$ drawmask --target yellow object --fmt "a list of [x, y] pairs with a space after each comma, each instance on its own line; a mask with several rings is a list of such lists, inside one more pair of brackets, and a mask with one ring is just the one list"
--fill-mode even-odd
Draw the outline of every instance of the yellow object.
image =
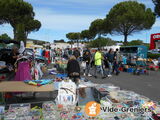
[[96, 52], [94, 59], [95, 59], [95, 65], [102, 65], [102, 54], [100, 52]]
[[30, 80], [29, 84], [37, 86], [37, 83], [35, 83], [31, 81]]

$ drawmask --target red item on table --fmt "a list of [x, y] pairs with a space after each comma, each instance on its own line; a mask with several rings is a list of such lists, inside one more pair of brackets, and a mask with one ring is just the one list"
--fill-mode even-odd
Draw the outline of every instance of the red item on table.
[[123, 68], [121, 67], [119, 67], [119, 71], [123, 71]]
[[45, 58], [47, 58], [49, 65], [51, 63], [50, 56], [50, 51], [45, 51]]

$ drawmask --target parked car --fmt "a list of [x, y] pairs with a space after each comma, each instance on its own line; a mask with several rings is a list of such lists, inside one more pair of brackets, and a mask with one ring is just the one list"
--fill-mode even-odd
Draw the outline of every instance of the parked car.
[[160, 54], [160, 49], [152, 49], [154, 50], [149, 50], [148, 53], [156, 54]]
[[11, 54], [12, 50], [11, 49], [7, 49], [3, 48], [5, 49], [0, 49], [0, 61], [5, 61], [7, 65], [9, 63], [10, 63], [11, 58]]

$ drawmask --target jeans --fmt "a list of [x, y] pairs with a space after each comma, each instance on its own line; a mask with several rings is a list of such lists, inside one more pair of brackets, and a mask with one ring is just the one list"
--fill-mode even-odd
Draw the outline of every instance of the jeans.
[[104, 76], [102, 65], [96, 65], [95, 68], [95, 74], [93, 75], [97, 76], [97, 71], [100, 71], [103, 78]]
[[114, 62], [113, 67], [113, 72], [116, 71], [116, 73], [119, 73], [118, 67], [119, 69], [119, 64], [116, 62]]
[[90, 64], [86, 64], [86, 69], [85, 67], [84, 72], [87, 76], [89, 74], [90, 66]]
[[108, 75], [111, 75], [113, 68], [113, 63], [109, 62], [108, 63], [109, 66]]

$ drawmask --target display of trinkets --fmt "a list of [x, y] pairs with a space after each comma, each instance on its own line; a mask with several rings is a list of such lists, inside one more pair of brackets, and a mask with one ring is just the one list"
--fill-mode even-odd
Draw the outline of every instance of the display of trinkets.
[[11, 104], [9, 108], [9, 111], [7, 112], [12, 112], [16, 114], [17, 116], [28, 115], [30, 111], [30, 104], [28, 103], [24, 104]]
[[43, 110], [43, 119], [48, 120], [58, 120], [58, 111], [56, 110], [58, 110], [54, 102], [50, 101], [46, 102], [44, 102], [42, 106]]
[[31, 117], [32, 115], [32, 120], [40, 120], [42, 117], [42, 109], [37, 106], [33, 108], [32, 108], [30, 112]]
[[0, 120], [3, 120], [4, 119], [5, 107], [6, 106], [0, 106]]
[[9, 108], [8, 113], [7, 111], [4, 115], [4, 120], [29, 120], [33, 120], [29, 118], [31, 118], [31, 116], [29, 116], [30, 108], [30, 104], [11, 104]]
[[5, 110], [5, 106], [0, 106], [0, 115], [3, 114], [4, 114]]
[[64, 107], [63, 106], [62, 104], [58, 104], [57, 106], [57, 110], [60, 111], [62, 111]]
[[61, 82], [63, 80], [61, 78], [57, 78], [56, 77], [55, 82]]
[[60, 112], [60, 119], [64, 120], [62, 119], [66, 120], [64, 119], [68, 120], [70, 117], [70, 112], [68, 111], [64, 111]]
[[[135, 93], [131, 91], [124, 90], [120, 90], [120, 88], [112, 85], [103, 85], [97, 89], [102, 92], [107, 91], [110, 93], [104, 96], [100, 97], [101, 111], [99, 115], [95, 117], [90, 117], [86, 115], [84, 106], [76, 106], [76, 104], [63, 104], [51, 101], [44, 102], [42, 105], [42, 108], [36, 107], [30, 109], [30, 104], [16, 104], [10, 105], [8, 112], [4, 113], [4, 108], [3, 106], [1, 107], [0, 105], [0, 114], [4, 114], [4, 118], [1, 118], [1, 116], [0, 116], [0, 120], [2, 119], [7, 120], [154, 120], [151, 118], [155, 117], [159, 117], [160, 115], [160, 105], [156, 102], [151, 101], [146, 97]], [[127, 111], [127, 109], [132, 109], [130, 110], [137, 109], [141, 108], [143, 109], [147, 108], [148, 111], [132, 111]], [[117, 109], [117, 111], [108, 111], [109, 108]], [[105, 111], [103, 110], [106, 109]], [[121, 110], [123, 109], [124, 111]]]
[[43, 119], [46, 120], [59, 120], [59, 116], [57, 112], [56, 115], [54, 111], [43, 111]]
[[73, 120], [85, 120], [89, 118], [85, 115], [84, 110], [84, 108], [83, 108], [79, 106], [75, 107], [75, 110], [72, 112], [71, 117], [70, 119]]
[[6, 112], [4, 115], [4, 120], [15, 120], [16, 118], [16, 113], [14, 112]]
[[75, 112], [76, 111], [78, 112], [82, 110], [82, 108], [78, 106], [76, 106], [75, 108]]
[[31, 116], [23, 116], [19, 117], [15, 117], [17, 118], [14, 120], [38, 120], [40, 119], [35, 119]]
[[157, 114], [160, 114], [160, 105], [157, 105], [155, 108], [154, 112]]
[[[55, 102], [44, 102], [42, 106], [44, 108], [42, 109], [38, 107], [35, 107], [31, 109], [28, 115], [27, 114], [23, 115], [17, 115], [17, 112], [14, 111], [16, 110], [22, 109], [22, 106], [26, 109], [26, 106], [21, 105], [16, 105], [16, 108], [20, 106], [21, 106], [19, 109], [15, 109], [15, 106], [12, 105], [9, 112], [5, 113], [5, 117], [4, 120], [150, 120], [151, 116], [152, 118], [152, 113], [150, 112], [146, 112], [143, 114], [139, 112], [130, 112], [116, 111], [118, 112], [112, 111], [114, 112], [109, 111], [101, 112], [98, 116], [94, 117], [90, 117], [85, 114], [84, 109], [85, 106], [67, 106], [59, 105], [57, 106], [53, 103]], [[136, 101], [136, 105], [134, 101], [130, 101], [121, 103], [109, 103], [112, 101], [109, 101], [108, 104], [110, 104], [110, 107], [116, 108], [120, 110], [120, 109], [125, 108], [133, 108], [137, 105], [141, 105], [138, 103], [142, 103], [142, 101]], [[157, 109], [156, 107], [155, 111], [159, 112], [159, 107], [157, 104]], [[104, 102], [106, 100], [105, 104], [106, 103], [108, 102], [106, 101], [110, 99], [103, 99]], [[152, 102], [150, 102], [146, 105], [151, 105]], [[103, 107], [103, 105], [100, 106]], [[58, 110], [59, 107], [59, 112]], [[105, 105], [104, 107], [106, 107]], [[12, 109], [13, 111], [11, 111]]]
[[53, 111], [56, 107], [55, 103], [51, 101], [47, 101], [49, 102], [44, 102], [42, 106], [43, 110], [48, 111]]

